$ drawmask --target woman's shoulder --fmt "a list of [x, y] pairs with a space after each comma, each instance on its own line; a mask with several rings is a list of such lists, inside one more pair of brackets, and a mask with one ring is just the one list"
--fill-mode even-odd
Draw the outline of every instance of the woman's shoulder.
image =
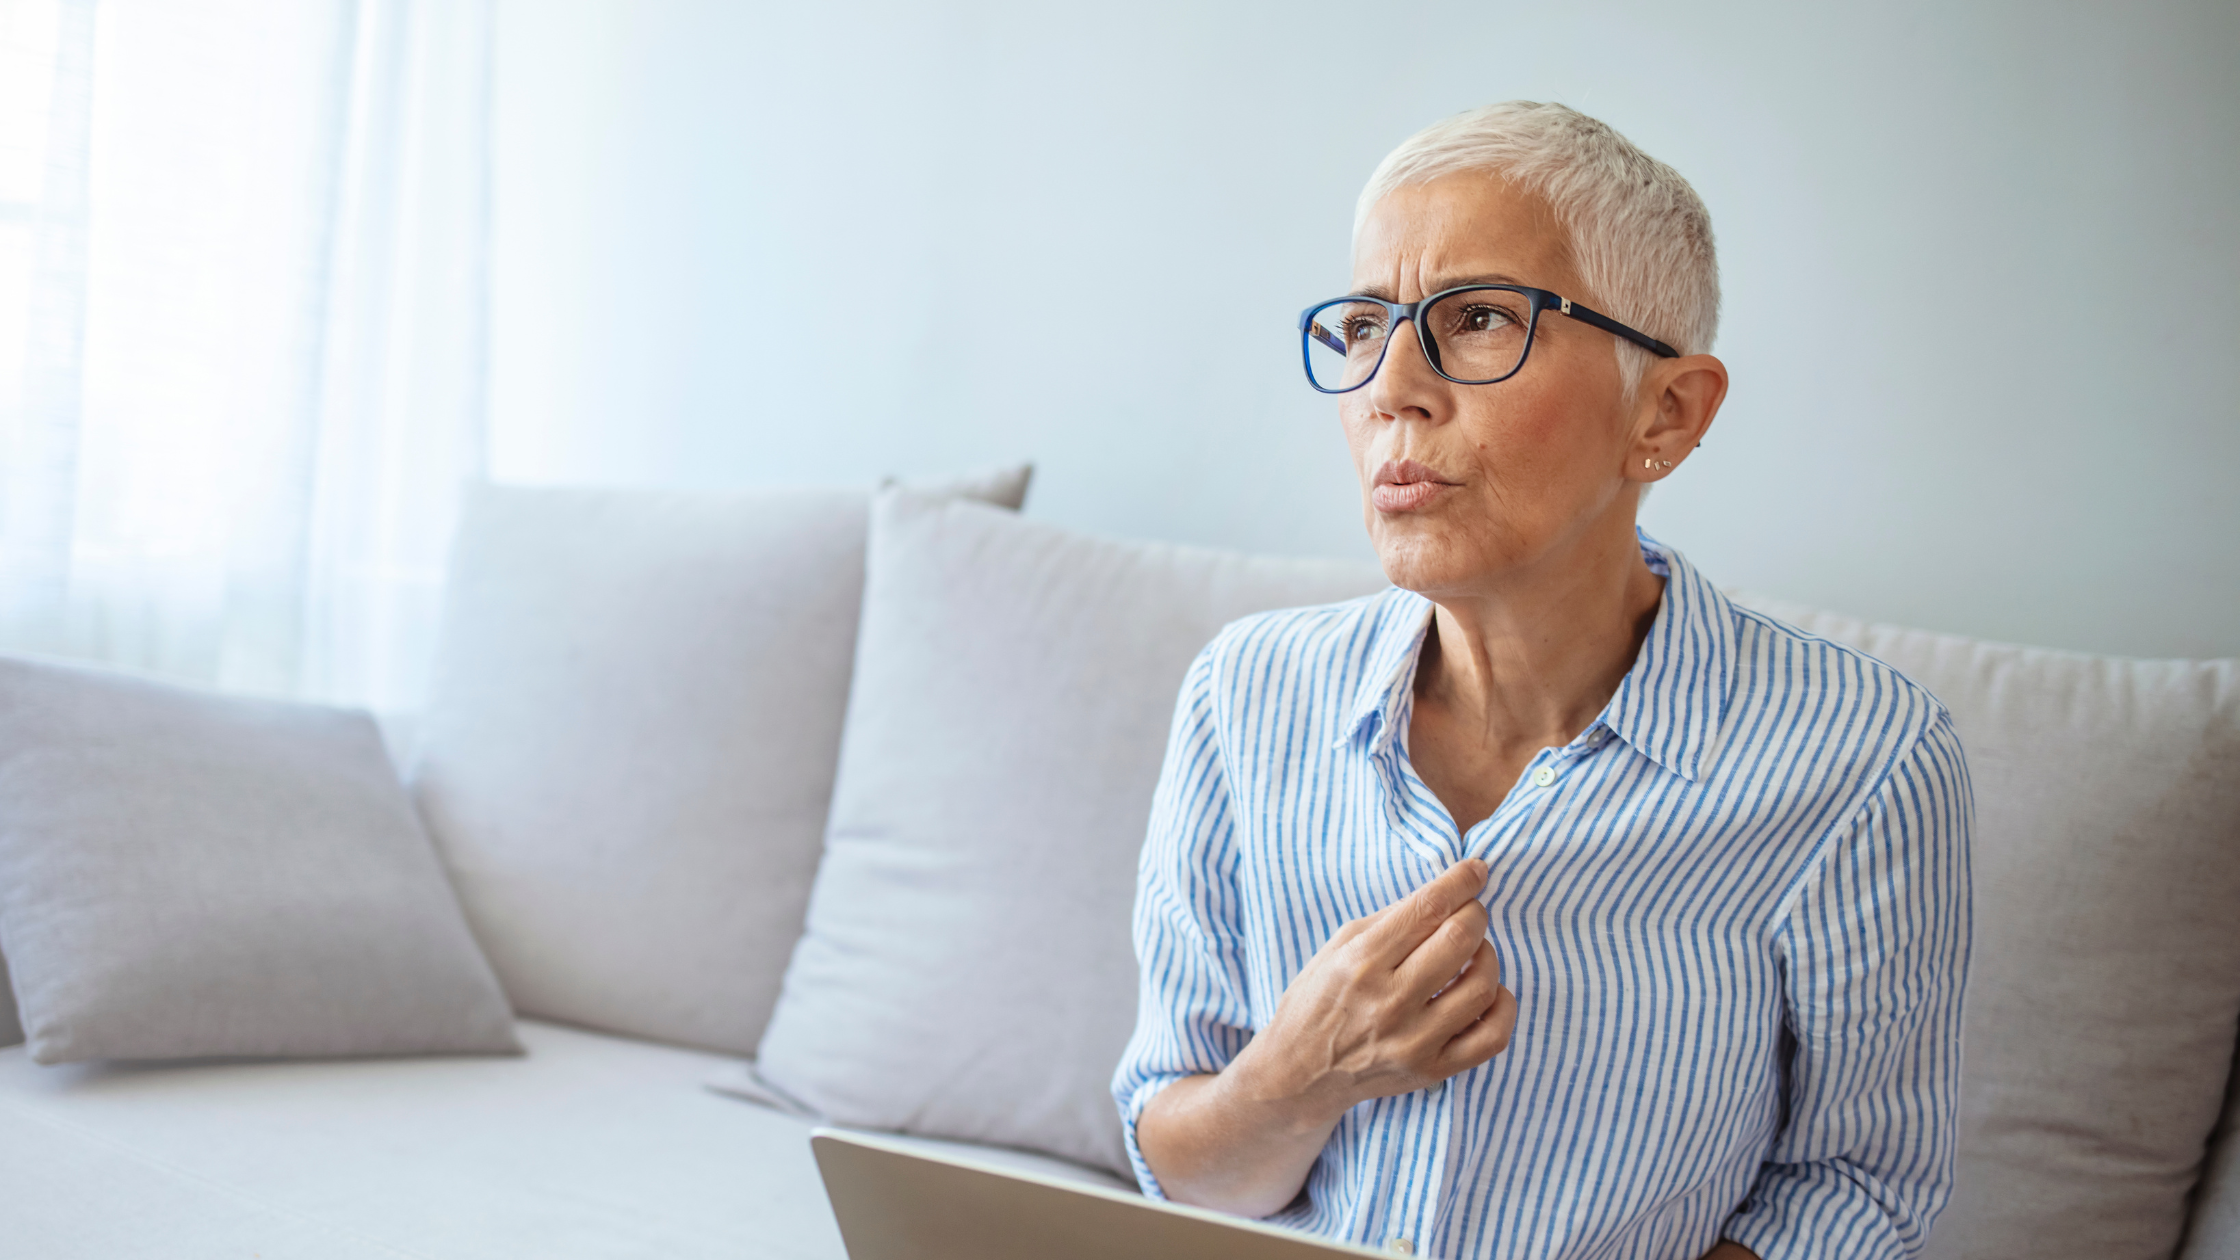
[[1813, 631], [1772, 612], [1728, 598], [1736, 629], [1737, 657], [1751, 685], [1736, 689], [1737, 695], [1752, 695], [1779, 706], [1793, 702], [1800, 691], [1808, 692], [1825, 705], [1824, 713], [1829, 719], [1855, 720], [1864, 713], [1897, 717], [1911, 713], [1922, 725], [1946, 716], [1942, 702], [1927, 688], [1894, 666], [1857, 647]]
[[1200, 661], [1220, 674], [1234, 677], [1240, 670], [1265, 679], [1274, 674], [1301, 672], [1326, 677], [1332, 672], [1353, 673], [1371, 667], [1372, 662], [1401, 639], [1411, 646], [1421, 634], [1430, 606], [1421, 596], [1392, 587], [1382, 591], [1335, 603], [1275, 609], [1253, 613], [1228, 623], [1205, 649]]
[[1806, 728], [1872, 730], [1897, 743], [1949, 721], [1942, 704], [1929, 690], [1884, 661], [1796, 619], [1790, 607], [1745, 592], [1719, 587], [1675, 550], [1643, 534], [1644, 554], [1668, 571], [1667, 604], [1676, 609], [1665, 649], [1675, 659], [1660, 663], [1658, 671], [1712, 690], [1698, 693], [1730, 726], [1739, 721], [1767, 730], [1795, 731]]
[[1213, 641], [1213, 647], [1234, 651], [1277, 646], [1296, 651], [1317, 652], [1343, 648], [1379, 634], [1391, 623], [1415, 611], [1410, 605], [1424, 603], [1421, 596], [1389, 587], [1384, 590], [1334, 603], [1272, 609], [1249, 614], [1226, 624]]

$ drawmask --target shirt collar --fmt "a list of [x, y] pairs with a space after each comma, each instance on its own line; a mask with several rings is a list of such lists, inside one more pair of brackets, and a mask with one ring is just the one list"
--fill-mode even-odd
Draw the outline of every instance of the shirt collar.
[[1696, 781], [1717, 746], [1734, 679], [1737, 650], [1733, 608], [1724, 595], [1679, 553], [1637, 530], [1646, 562], [1668, 579], [1660, 607], [1633, 668], [1624, 676], [1600, 720], [1615, 734], [1645, 756], [1690, 782]]
[[1413, 592], [1396, 589], [1387, 594], [1369, 650], [1368, 661], [1347, 720], [1336, 743], [1341, 747], [1369, 733], [1372, 753], [1382, 753], [1396, 737], [1410, 698], [1421, 645], [1430, 627], [1434, 610], [1433, 602]]
[[[1691, 782], [1697, 779], [1718, 741], [1734, 678], [1736, 648], [1732, 609], [1725, 597], [1679, 553], [1637, 530], [1645, 562], [1667, 580], [1659, 608], [1634, 665], [1623, 678], [1597, 723], [1657, 764]], [[1363, 677], [1338, 743], [1343, 745], [1368, 735], [1372, 752], [1383, 752], [1395, 742], [1411, 695], [1420, 649], [1435, 609], [1430, 601], [1409, 591], [1393, 591], [1380, 615]]]

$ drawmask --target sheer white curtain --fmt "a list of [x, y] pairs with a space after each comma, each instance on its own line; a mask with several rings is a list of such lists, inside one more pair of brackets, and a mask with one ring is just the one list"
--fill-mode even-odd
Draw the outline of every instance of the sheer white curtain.
[[490, 0], [0, 0], [0, 649], [88, 658], [247, 691], [411, 710], [420, 700], [458, 486], [483, 468]]

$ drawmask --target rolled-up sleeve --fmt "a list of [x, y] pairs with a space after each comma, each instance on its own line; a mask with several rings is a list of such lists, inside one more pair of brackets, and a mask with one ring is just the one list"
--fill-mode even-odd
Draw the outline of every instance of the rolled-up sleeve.
[[1727, 1223], [1724, 1234], [1768, 1260], [1900, 1258], [1919, 1254], [1951, 1191], [1957, 1132], [1962, 1003], [1971, 946], [1969, 837], [1972, 797], [1962, 749], [1941, 712], [1897, 762], [1868, 805], [1811, 870], [1782, 923], [1779, 945], [1793, 1048], [1786, 1085], [1788, 1116], [1747, 1201]]
[[1139, 1012], [1135, 1030], [1116, 1071], [1112, 1089], [1122, 1117], [1129, 1157], [1145, 1194], [1165, 1197], [1138, 1146], [1137, 1123], [1149, 1101], [1164, 1087], [1188, 1075], [1219, 1073], [1252, 1037], [1238, 956], [1234, 819], [1214, 719], [1219, 640], [1194, 662], [1181, 691], [1140, 863], [1132, 932], [1139, 965]]

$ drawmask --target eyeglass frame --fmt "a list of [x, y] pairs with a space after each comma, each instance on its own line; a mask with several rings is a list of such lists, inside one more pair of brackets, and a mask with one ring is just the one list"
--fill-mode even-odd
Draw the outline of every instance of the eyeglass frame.
[[[1413, 303], [1396, 303], [1366, 295], [1347, 295], [1316, 303], [1302, 311], [1298, 325], [1301, 340], [1302, 366], [1312, 388], [1330, 396], [1352, 392], [1370, 383], [1381, 368], [1400, 323], [1413, 322], [1428, 365], [1441, 377], [1455, 384], [1474, 385], [1498, 383], [1520, 372], [1528, 359], [1541, 313], [1548, 309], [1613, 334], [1663, 358], [1681, 357], [1672, 346], [1549, 290], [1519, 285], [1474, 283], [1456, 286], [1427, 296]], [[1446, 298], [1469, 291], [1507, 291], [1525, 296], [1531, 309], [1524, 346], [1514, 367], [1499, 377], [1468, 381], [1448, 374], [1441, 365], [1436, 340], [1425, 333], [1417, 313]], [[1324, 388], [1315, 380], [1312, 364], [1312, 336], [1309, 330], [1315, 313], [1340, 302], [1368, 303], [1383, 307], [1389, 319], [1388, 330], [1376, 364], [1355, 384], [1337, 389]]]

